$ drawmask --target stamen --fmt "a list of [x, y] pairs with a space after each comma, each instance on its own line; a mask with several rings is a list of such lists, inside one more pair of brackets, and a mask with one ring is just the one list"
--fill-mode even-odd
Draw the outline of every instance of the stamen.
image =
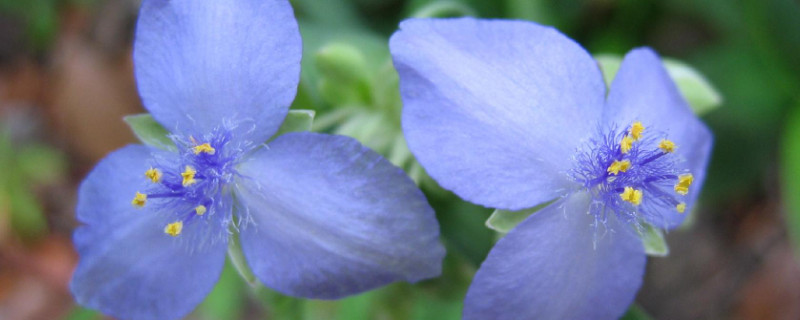
[[209, 144], [211, 143], [203, 143], [205, 144], [198, 145], [192, 148], [195, 155], [197, 155], [201, 153], [206, 153], [211, 155], [215, 154], [215, 149]]
[[625, 187], [623, 192], [620, 195], [621, 199], [632, 204], [636, 206], [638, 206], [641, 202], [643, 195], [641, 190], [637, 190], [632, 187]]
[[685, 195], [688, 194], [688, 190], [693, 181], [693, 175], [690, 173], [686, 174], [683, 174], [678, 177], [678, 182], [675, 186], [674, 188], [675, 192], [681, 195]]
[[678, 213], [684, 213], [686, 209], [686, 204], [682, 202], [676, 205], [676, 209]]
[[620, 150], [622, 154], [625, 154], [629, 152], [632, 148], [633, 143], [635, 140], [630, 136], [626, 135], [621, 141], [620, 146]]
[[146, 203], [147, 199], [147, 195], [141, 193], [137, 191], [132, 201], [132, 205], [139, 208], [143, 207]]
[[177, 222], [170, 223], [165, 227], [164, 232], [169, 235], [173, 237], [175, 237], [179, 235], [182, 231], [183, 226], [183, 222], [181, 221], [175, 221]]
[[207, 208], [203, 205], [198, 205], [195, 209], [196, 214], [199, 216], [201, 216], [207, 212]]
[[185, 171], [180, 174], [183, 178], [182, 185], [185, 187], [189, 186], [197, 182], [195, 179], [196, 170], [192, 167], [187, 165], [185, 168]]
[[628, 160], [624, 160], [620, 161], [616, 160], [607, 168], [607, 172], [614, 175], [618, 175], [619, 172], [625, 172], [630, 168], [631, 164], [632, 163]]
[[162, 176], [162, 172], [160, 170], [151, 167], [150, 169], [146, 170], [145, 175], [148, 179], [149, 179], [154, 183], [158, 183], [160, 180]]
[[673, 153], [676, 147], [675, 143], [669, 140], [666, 139], [662, 139], [658, 146], [659, 150], [660, 149], [665, 153]]
[[645, 128], [641, 122], [637, 121], [631, 125], [630, 132], [630, 136], [634, 139], [632, 140], [637, 141], [641, 139], [642, 135], [643, 132]]

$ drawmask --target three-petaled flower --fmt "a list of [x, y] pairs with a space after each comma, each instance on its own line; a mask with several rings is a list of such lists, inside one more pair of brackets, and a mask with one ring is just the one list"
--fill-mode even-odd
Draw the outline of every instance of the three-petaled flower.
[[583, 48], [554, 29], [528, 22], [464, 19], [408, 20], [391, 39], [390, 46], [399, 75], [403, 103], [403, 128], [411, 151], [434, 179], [466, 200], [486, 206], [509, 210], [519, 210], [551, 203], [519, 224], [497, 243], [478, 271], [467, 294], [464, 309], [464, 319], [613, 319], [622, 315], [642, 283], [646, 254], [635, 229], [645, 223], [668, 230], [679, 225], [696, 199], [704, 178], [712, 142], [711, 132], [694, 115], [663, 68], [657, 55], [646, 47], [628, 52], [608, 91], [597, 64]]
[[172, 132], [174, 151], [139, 145], [126, 146], [103, 159], [81, 184], [76, 217], [84, 224], [75, 231], [74, 242], [81, 257], [70, 286], [78, 303], [124, 319], [174, 319], [188, 314], [212, 288], [223, 267], [231, 235], [238, 235], [245, 258], [256, 277], [267, 286], [293, 296], [327, 299], [337, 298], [400, 280], [415, 281], [439, 275], [444, 251], [438, 240], [438, 223], [423, 194], [401, 170], [351, 138], [305, 132], [284, 134], [265, 144], [276, 131], [286, 115], [299, 81], [302, 40], [288, 0], [143, 0], [134, 43], [135, 74], [143, 103], [157, 121]]

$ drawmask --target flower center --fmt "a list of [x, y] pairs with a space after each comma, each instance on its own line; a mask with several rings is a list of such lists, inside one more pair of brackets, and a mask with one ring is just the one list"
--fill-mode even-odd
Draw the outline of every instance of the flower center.
[[663, 135], [648, 136], [642, 123], [637, 121], [624, 130], [619, 131], [613, 128], [604, 133], [600, 133], [597, 138], [591, 139], [576, 158], [576, 164], [570, 173], [571, 177], [590, 193], [592, 197], [591, 212], [600, 220], [604, 221], [609, 209], [628, 222], [638, 222], [642, 215], [658, 216], [665, 208], [682, 213], [686, 210], [685, 198], [693, 181], [692, 174], [680, 169], [680, 163], [674, 153], [678, 146]]
[[237, 174], [235, 167], [244, 149], [230, 143], [230, 132], [216, 129], [212, 134], [204, 135], [201, 140], [191, 136], [186, 139], [174, 136], [172, 138], [178, 150], [178, 157], [165, 158], [157, 156], [151, 159], [151, 167], [142, 174], [147, 186], [141, 191], [136, 192], [131, 204], [136, 207], [155, 206], [152, 211], [166, 215], [164, 233], [170, 236], [177, 237], [183, 232], [184, 226], [203, 221], [208, 222], [214, 220], [226, 225], [230, 218], [232, 203], [229, 187], [230, 183]]

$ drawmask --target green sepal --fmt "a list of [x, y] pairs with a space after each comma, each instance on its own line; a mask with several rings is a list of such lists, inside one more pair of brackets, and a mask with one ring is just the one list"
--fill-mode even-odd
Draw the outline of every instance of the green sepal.
[[315, 115], [315, 111], [302, 109], [298, 109], [296, 110], [290, 110], [281, 126], [276, 133], [270, 140], [270, 141], [285, 133], [292, 132], [296, 132], [311, 131]]
[[496, 209], [486, 221], [486, 226], [491, 229], [501, 233], [507, 233], [517, 225], [531, 215], [556, 201], [557, 200], [551, 200], [532, 208], [515, 211], [511, 211], [499, 209]]
[[669, 253], [669, 249], [664, 237], [662, 230], [651, 225], [650, 224], [642, 223], [642, 227], [636, 231], [641, 238], [647, 255], [657, 257], [666, 257]]
[[170, 151], [176, 151], [177, 149], [173, 141], [169, 137], [169, 132], [148, 113], [141, 114], [129, 115], [122, 118], [141, 142], [147, 145]]
[[[665, 57], [662, 61], [665, 68], [683, 96], [697, 115], [702, 115], [720, 106], [722, 102], [722, 97], [718, 92], [708, 81], [704, 76], [687, 64], [678, 60]], [[613, 79], [620, 67], [622, 62], [622, 57], [616, 55], [604, 54], [594, 56], [603, 74], [607, 87], [612, 83]]]
[[238, 230], [232, 230], [232, 234], [229, 241], [228, 250], [228, 256], [232, 265], [246, 283], [252, 287], [256, 287], [261, 285], [250, 268], [247, 262], [241, 247]]

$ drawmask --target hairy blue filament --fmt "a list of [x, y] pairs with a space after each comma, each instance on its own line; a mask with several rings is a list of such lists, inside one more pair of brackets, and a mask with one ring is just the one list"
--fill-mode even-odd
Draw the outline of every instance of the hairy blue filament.
[[[685, 211], [684, 194], [678, 192], [678, 185], [687, 187], [691, 184], [691, 175], [680, 169], [680, 161], [664, 143], [673, 144], [662, 134], [649, 134], [634, 140], [632, 129], [620, 130], [615, 127], [601, 131], [579, 150], [575, 158], [575, 164], [569, 175], [586, 191], [591, 195], [592, 203], [589, 210], [599, 224], [605, 224], [608, 212], [613, 212], [622, 221], [639, 225], [645, 216], [651, 221], [664, 221], [663, 212], [670, 210]], [[632, 141], [629, 150], [623, 150], [622, 146], [626, 138]], [[688, 177], [688, 181], [681, 181], [681, 173]]]
[[[231, 192], [232, 181], [239, 175], [236, 169], [244, 154], [253, 148], [254, 144], [247, 142], [232, 142], [230, 129], [219, 128], [210, 133], [200, 136], [170, 136], [178, 150], [177, 156], [156, 156], [151, 159], [151, 169], [142, 177], [147, 186], [142, 190], [146, 198], [141, 204], [133, 203], [137, 206], [149, 206], [148, 214], [157, 214], [163, 217], [166, 236], [186, 238], [192, 247], [227, 236], [232, 216], [233, 198]], [[194, 226], [189, 234], [181, 231], [188, 226]]]

